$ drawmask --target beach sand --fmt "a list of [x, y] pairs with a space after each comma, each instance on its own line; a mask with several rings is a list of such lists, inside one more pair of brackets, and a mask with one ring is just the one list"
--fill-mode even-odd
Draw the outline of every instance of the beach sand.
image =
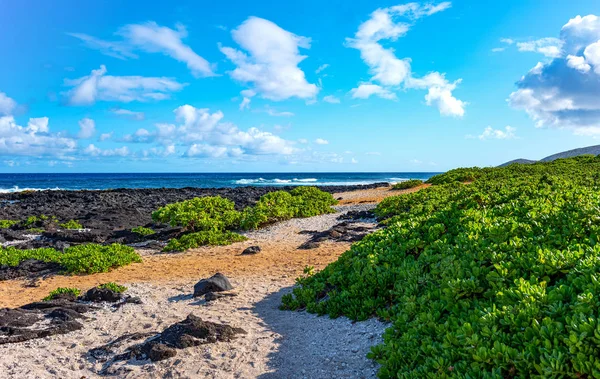
[[[256, 378], [375, 378], [377, 368], [374, 362], [365, 357], [371, 347], [379, 342], [386, 325], [378, 320], [354, 323], [343, 317], [334, 320], [306, 313], [279, 310], [281, 296], [290, 292], [297, 278], [308, 265], [319, 271], [349, 248], [349, 242], [322, 242], [318, 248], [305, 251], [297, 248], [311, 236], [298, 233], [303, 230], [324, 231], [339, 223], [337, 216], [352, 210], [369, 210], [379, 199], [409, 191], [392, 191], [385, 188], [334, 194], [342, 199], [337, 213], [282, 222], [258, 231], [247, 233], [248, 241], [221, 247], [205, 247], [174, 254], [159, 254], [141, 250], [143, 263], [134, 264], [105, 273], [85, 276], [52, 276], [38, 280], [33, 288], [27, 280], [0, 281], [0, 305], [7, 307], [16, 307], [42, 298], [57, 287], [76, 287], [84, 290], [105, 282], [113, 281], [129, 286], [128, 293], [141, 298], [144, 304], [128, 304], [116, 310], [107, 308], [91, 313], [82, 330], [63, 335], [0, 346], [0, 378], [37, 378], [56, 377], [67, 378], [98, 377], [102, 369], [119, 377], [145, 378], [164, 377]], [[220, 322], [245, 329], [247, 333], [230, 342], [221, 342], [179, 350], [176, 357], [155, 363], [143, 362], [109, 364], [94, 361], [86, 354], [90, 349], [107, 343], [127, 333], [154, 331], [158, 332], [173, 323], [182, 320], [190, 313], [209, 321]], [[208, 303], [191, 297], [193, 286], [200, 279], [211, 276], [218, 271], [230, 278], [237, 296]], [[255, 255], [239, 255], [245, 248], [257, 244], [263, 250]]]

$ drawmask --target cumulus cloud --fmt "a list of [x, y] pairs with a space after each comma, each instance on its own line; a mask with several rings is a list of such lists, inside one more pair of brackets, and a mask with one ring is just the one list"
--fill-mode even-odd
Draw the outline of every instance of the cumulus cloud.
[[315, 143], [321, 145], [325, 145], [329, 144], [329, 141], [326, 140], [321, 138], [317, 138], [315, 141]]
[[79, 128], [80, 128], [79, 132], [77, 136], [80, 139], [88, 139], [92, 137], [95, 133], [96, 132], [95, 125], [95, 121], [89, 118], [84, 118], [79, 121]]
[[395, 93], [390, 90], [379, 85], [367, 83], [363, 83], [358, 86], [350, 91], [352, 98], [366, 99], [373, 95], [386, 99], [392, 100], [397, 98]]
[[62, 135], [58, 133], [50, 133], [48, 125], [49, 121], [47, 117], [35, 118], [30, 118], [27, 126], [24, 127], [17, 124], [13, 116], [2, 116], [0, 119], [0, 155], [39, 156], [64, 156], [75, 151], [77, 144], [75, 140]]
[[243, 97], [242, 101], [239, 106], [239, 110], [249, 109], [250, 107], [250, 105], [251, 99], [247, 97]]
[[65, 79], [65, 85], [72, 88], [66, 94], [69, 105], [89, 105], [93, 104], [97, 101], [116, 101], [123, 102], [163, 100], [169, 98], [171, 93], [181, 90], [184, 86], [173, 79], [164, 77], [120, 76], [106, 75], [107, 71], [105, 66], [101, 65], [99, 69], [91, 71], [90, 75], [75, 79]]
[[89, 144], [83, 151], [84, 154], [95, 157], [124, 157], [130, 154], [129, 148], [127, 146], [123, 146], [119, 148], [109, 149], [103, 149], [99, 148], [92, 144]]
[[327, 64], [324, 64], [320, 66], [315, 70], [316, 75], [317, 74], [318, 74], [329, 67], [331, 65]]
[[361, 24], [353, 38], [346, 38], [347, 46], [359, 50], [362, 58], [369, 68], [369, 72], [372, 76], [368, 83], [363, 83], [350, 91], [352, 97], [365, 99], [373, 95], [392, 100], [396, 98], [395, 90], [400, 89], [402, 85], [406, 89], [426, 89], [428, 92], [425, 98], [427, 105], [436, 106], [442, 115], [462, 117], [466, 103], [454, 97], [452, 93], [461, 79], [451, 82], [447, 81], [444, 74], [433, 72], [422, 78], [415, 77], [411, 71], [411, 58], [398, 58], [393, 48], [387, 48], [382, 45], [383, 41], [395, 41], [407, 33], [416, 20], [446, 10], [452, 5], [448, 2], [444, 2], [436, 5], [412, 3], [377, 9], [371, 14], [369, 19]]
[[17, 104], [12, 98], [8, 97], [5, 93], [1, 92], [0, 93], [0, 115], [11, 115], [14, 110], [17, 106]]
[[110, 112], [118, 116], [134, 120], [141, 121], [145, 119], [145, 114], [142, 112], [138, 112], [125, 109], [121, 109], [117, 108], [115, 109], [111, 109]]
[[547, 62], [540, 62], [517, 82], [518, 89], [509, 95], [508, 102], [512, 107], [526, 111], [535, 122], [537, 127], [552, 127], [571, 128], [576, 134], [589, 135], [596, 135], [600, 134], [600, 69], [600, 19], [594, 15], [583, 16], [577, 16], [563, 26], [560, 35], [562, 49], [560, 55]]
[[266, 106], [265, 109], [266, 113], [270, 115], [270, 116], [279, 117], [289, 117], [294, 116], [294, 113], [287, 111], [278, 111], [268, 106]]
[[469, 135], [466, 136], [467, 138], [474, 139], [476, 138], [481, 140], [496, 139], [504, 140], [505, 139], [512, 139], [516, 138], [516, 128], [510, 126], [506, 126], [504, 130], [500, 129], [493, 129], [490, 125], [484, 129], [483, 133], [477, 136]]
[[113, 135], [113, 132], [108, 132], [110, 133], [102, 133], [99, 137], [99, 141], [104, 141], [112, 139]]
[[523, 42], [519, 42], [516, 44], [519, 51], [534, 52], [540, 53], [547, 57], [555, 58], [561, 55], [563, 41], [557, 38], [553, 38], [543, 38], [536, 40]]
[[250, 17], [235, 29], [231, 33], [234, 40], [245, 52], [231, 47], [220, 46], [221, 52], [237, 67], [228, 73], [233, 79], [249, 85], [254, 95], [258, 94], [264, 98], [277, 101], [295, 97], [303, 99], [311, 99], [317, 95], [319, 88], [314, 84], [308, 83], [303, 72], [297, 65], [307, 57], [299, 54], [299, 48], [310, 49], [310, 39], [292, 33], [265, 19], [254, 17]]
[[87, 47], [98, 50], [103, 54], [120, 59], [138, 58], [134, 51], [138, 50], [153, 53], [161, 53], [181, 62], [185, 63], [194, 76], [199, 77], [215, 76], [210, 63], [182, 41], [188, 34], [185, 26], [178, 24], [174, 30], [151, 21], [141, 24], [131, 24], [123, 26], [117, 33], [124, 39], [117, 41], [107, 41], [82, 33], [67, 33], [83, 42]]
[[334, 104], [338, 104], [340, 103], [340, 99], [332, 95], [328, 95], [323, 98], [323, 101]]

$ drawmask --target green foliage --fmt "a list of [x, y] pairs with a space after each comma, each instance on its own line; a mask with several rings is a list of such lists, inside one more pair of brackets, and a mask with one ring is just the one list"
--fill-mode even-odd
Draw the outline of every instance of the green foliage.
[[26, 228], [35, 227], [42, 227], [50, 223], [54, 223], [54, 224], [58, 223], [58, 219], [54, 216], [49, 216], [42, 214], [43, 215], [35, 216], [29, 216], [22, 224], [22, 226]]
[[172, 226], [182, 226], [188, 230], [195, 231], [222, 230], [235, 228], [239, 225], [240, 213], [234, 209], [234, 202], [230, 200], [217, 196], [209, 197], [196, 198], [166, 205], [151, 214], [154, 221], [168, 223]]
[[83, 229], [83, 226], [78, 221], [74, 220], [70, 220], [66, 222], [59, 225], [64, 229], [75, 230], [79, 229]]
[[77, 297], [79, 296], [81, 292], [79, 289], [75, 288], [64, 287], [60, 287], [50, 292], [49, 295], [44, 298], [43, 301], [49, 301], [54, 299], [60, 296], [60, 295], [67, 294], [74, 295], [72, 296]]
[[393, 185], [392, 189], [395, 190], [401, 190], [414, 188], [419, 186], [423, 184], [423, 180], [414, 179], [410, 179], [412, 180], [408, 180], [400, 182], [399, 182]]
[[18, 221], [12, 220], [0, 220], [0, 229], [5, 229], [9, 228], [18, 223]]
[[237, 242], [245, 241], [247, 238], [239, 234], [230, 231], [210, 230], [208, 231], [195, 232], [187, 234], [177, 239], [171, 239], [163, 250], [166, 251], [184, 251], [188, 249], [209, 245], [214, 246], [220, 245], [221, 246], [228, 245]]
[[379, 374], [381, 378], [492, 378], [519, 377], [523, 378], [600, 377], [600, 170], [600, 159], [596, 157], [579, 157], [552, 162], [472, 171], [480, 174], [471, 185], [462, 185], [454, 180], [413, 193], [387, 199], [378, 206], [376, 214], [387, 219], [387, 228], [372, 234], [354, 245], [336, 261], [314, 275], [299, 279], [299, 285], [292, 294], [283, 298], [282, 308], [302, 309], [335, 317], [344, 315], [356, 321], [376, 316], [392, 322], [384, 335], [384, 343], [373, 348], [369, 356], [382, 364]]
[[115, 268], [135, 262], [141, 262], [141, 258], [131, 247], [118, 244], [107, 245], [89, 244], [69, 247], [63, 252], [50, 248], [31, 249], [25, 250], [17, 249], [13, 247], [4, 247], [0, 248], [0, 265], [16, 266], [22, 261], [29, 259], [34, 259], [46, 262], [54, 262], [60, 264], [66, 273], [77, 274], [89, 274], [101, 272], [106, 272], [113, 268]]
[[155, 231], [150, 228], [145, 227], [141, 226], [139, 226], [131, 229], [131, 232], [135, 233], [141, 236], [146, 236], [150, 235], [155, 234]]
[[26, 230], [28, 231], [27, 232], [34, 234], [40, 234], [46, 231], [45, 230], [44, 228], [30, 228]]
[[460, 182], [465, 183], [474, 181], [481, 176], [487, 172], [494, 169], [492, 168], [483, 168], [474, 167], [470, 168], [460, 168], [454, 169], [442, 174], [436, 175], [430, 178], [427, 182], [434, 185], [449, 184], [447, 183]]
[[330, 193], [324, 192], [314, 187], [298, 187], [289, 192], [283, 191], [279, 191], [268, 193], [262, 196], [254, 207], [245, 208], [240, 225], [244, 229], [256, 229], [262, 226], [276, 222], [298, 217], [310, 217], [322, 214], [335, 212], [330, 206], [337, 204], [337, 202]]
[[114, 282], [107, 282], [109, 283], [105, 283], [98, 286], [98, 288], [104, 288], [112, 291], [116, 293], [122, 293], [126, 291], [127, 289], [127, 287], [118, 284]]

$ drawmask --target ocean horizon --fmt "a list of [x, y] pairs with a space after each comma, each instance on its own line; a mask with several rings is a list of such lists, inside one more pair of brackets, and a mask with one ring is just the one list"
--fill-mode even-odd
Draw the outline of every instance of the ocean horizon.
[[363, 185], [381, 182], [394, 183], [412, 179], [426, 180], [439, 172], [384, 172], [378, 173], [368, 172], [304, 173], [42, 173], [38, 174], [26, 173], [0, 173], [0, 193], [7, 193], [23, 191], [56, 190], [99, 190], [123, 188], [182, 188], [187, 187], [210, 188], [252, 186], [289, 186], [310, 185], [321, 186], [344, 185]]

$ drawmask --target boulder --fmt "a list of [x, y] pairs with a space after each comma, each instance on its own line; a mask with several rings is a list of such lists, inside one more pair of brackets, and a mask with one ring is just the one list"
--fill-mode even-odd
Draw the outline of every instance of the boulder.
[[194, 286], [194, 290], [193, 297], [199, 297], [204, 295], [210, 292], [218, 292], [227, 291], [233, 289], [233, 287], [227, 278], [222, 273], [218, 273], [213, 276], [207, 279], [202, 279]]
[[94, 287], [86, 292], [82, 300], [93, 302], [118, 302], [123, 298], [122, 294], [118, 293], [107, 288]]
[[261, 250], [262, 249], [258, 246], [251, 246], [247, 248], [240, 254], [243, 255], [253, 255], [259, 253]]

